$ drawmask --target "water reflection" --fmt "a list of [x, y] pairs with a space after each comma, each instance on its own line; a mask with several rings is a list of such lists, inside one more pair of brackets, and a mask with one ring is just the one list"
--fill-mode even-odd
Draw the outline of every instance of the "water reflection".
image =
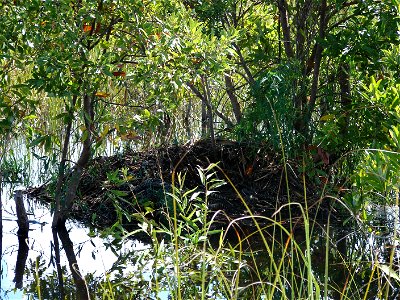
[[22, 191], [17, 189], [14, 194], [15, 203], [17, 219], [18, 227], [17, 236], [18, 234], [18, 246], [19, 244], [15, 272], [15, 276], [13, 281], [15, 282], [15, 288], [22, 288], [23, 284], [23, 276], [25, 268], [25, 264], [28, 256], [29, 247], [28, 246], [28, 242], [29, 222], [25, 208], [23, 200]]
[[[23, 293], [18, 288], [27, 289], [29, 295], [37, 294], [36, 286], [40, 286], [43, 282], [39, 280], [51, 274], [57, 269], [57, 256], [56, 245], [51, 227], [52, 216], [48, 208], [42, 206], [28, 199], [24, 199], [29, 221], [29, 237], [18, 230], [17, 221], [17, 211], [10, 186], [13, 185], [12, 190], [24, 189], [17, 184], [29, 185], [38, 184], [46, 180], [56, 171], [57, 153], [47, 156], [43, 154], [27, 151], [26, 142], [22, 139], [12, 140], [7, 152], [7, 159], [1, 159], [3, 180], [8, 180], [8, 184], [3, 187], [4, 182], [0, 180], [0, 187], [1, 203], [1, 241], [0, 245], [1, 261], [0, 299], [23, 299]], [[69, 221], [60, 235], [64, 242], [64, 248], [61, 247], [59, 267], [63, 271], [58, 278], [63, 274], [69, 274], [65, 267], [69, 263], [64, 249], [74, 249], [75, 253], [69, 255], [70, 260], [76, 254], [75, 260], [72, 264], [73, 271], [77, 262], [84, 272], [96, 276], [103, 277], [121, 253], [125, 253], [129, 249], [142, 249], [147, 247], [142, 244], [134, 241], [129, 241], [116, 250], [103, 245], [108, 240], [96, 237], [88, 238], [89, 230], [76, 222]], [[99, 150], [109, 154], [117, 151], [108, 143], [105, 149]], [[42, 299], [55, 299], [60, 295], [55, 294]], [[71, 149], [72, 160], [77, 153], [77, 149]], [[29, 285], [34, 286], [30, 291]], [[54, 285], [52, 290], [57, 291]], [[47, 289], [41, 289], [43, 293]], [[69, 241], [68, 233], [71, 237]]]
[[[49, 293], [47, 283], [39, 279], [57, 274], [53, 235], [51, 227], [52, 216], [48, 208], [28, 199], [24, 199], [30, 226], [29, 238], [19, 236], [17, 222], [15, 201], [9, 193], [3, 197], [3, 233], [1, 259], [2, 266], [0, 299], [23, 299], [23, 292], [14, 289], [22, 287], [29, 293], [37, 294], [36, 285], [43, 286], [42, 293]], [[128, 241], [119, 248], [111, 249], [104, 245], [109, 240], [96, 237], [89, 238], [88, 234], [94, 232], [75, 222], [69, 220], [65, 229], [61, 232], [60, 236], [63, 240], [61, 250], [60, 265], [65, 277], [72, 273], [64, 267], [69, 264], [68, 258], [65, 254], [65, 249], [69, 249], [70, 259], [72, 263], [72, 269], [76, 270], [77, 262], [85, 275], [90, 273], [92, 277], [103, 277], [111, 268], [119, 256], [132, 249], [140, 250], [147, 247], [141, 243], [134, 241]], [[58, 299], [58, 294], [53, 295], [46, 295], [50, 298], [43, 297], [43, 299]], [[54, 285], [52, 291], [56, 292], [58, 285]], [[66, 289], [71, 288], [70, 284], [66, 284]], [[27, 260], [27, 267], [23, 266]], [[13, 279], [15, 279], [16, 286], [14, 286]]]
[[[65, 299], [84, 299], [84, 295], [76, 296], [76, 282], [82, 286], [77, 291], [87, 289], [91, 296], [101, 298], [106, 294], [133, 295], [138, 299], [158, 298], [165, 299], [174, 295], [175, 282], [174, 277], [174, 246], [165, 241], [158, 240], [159, 244], [148, 247], [140, 243], [127, 240], [116, 246], [113, 239], [103, 239], [93, 236], [93, 232], [77, 223], [70, 221], [60, 234], [60, 264], [57, 272], [57, 253], [51, 226], [51, 214], [47, 208], [25, 199], [30, 224], [29, 243], [18, 239], [15, 200], [10, 196], [5, 199], [3, 248], [2, 255], [2, 299], [23, 299], [23, 293], [14, 290], [13, 276], [20, 267], [15, 267], [22, 244], [29, 248], [22, 286], [27, 295], [37, 295], [39, 290], [43, 299], [56, 299], [60, 297], [58, 286], [63, 282]], [[308, 270], [301, 255], [306, 255], [310, 251], [312, 271], [323, 294], [325, 283], [328, 288], [326, 294], [328, 299], [378, 299], [383, 297], [382, 290], [387, 299], [395, 299], [399, 296], [400, 286], [394, 278], [388, 279], [391, 272], [381, 266], [390, 266], [397, 275], [400, 262], [398, 239], [393, 235], [398, 216], [398, 209], [385, 207], [382, 213], [365, 225], [354, 222], [345, 226], [341, 223], [333, 222], [328, 227], [327, 222], [313, 224], [310, 238], [311, 247], [307, 249], [304, 225], [297, 225], [292, 237], [298, 247], [291, 255], [290, 247], [282, 251], [288, 240], [288, 233], [265, 229], [269, 244], [274, 243], [274, 262], [279, 263], [282, 259], [286, 268], [284, 281], [287, 288], [284, 292], [277, 289], [274, 297], [279, 300], [284, 294], [290, 299], [293, 293], [304, 287], [304, 277]], [[240, 299], [262, 299], [258, 281], [263, 280], [268, 285], [268, 281], [271, 276], [271, 259], [255, 233], [254, 240], [241, 242], [242, 252], [240, 259], [235, 254], [229, 259], [223, 257], [227, 270], [222, 270], [226, 279], [234, 282], [238, 276], [238, 288]], [[201, 287], [201, 273], [204, 263], [200, 256], [183, 263], [181, 273], [185, 295], [196, 295]], [[206, 261], [207, 277], [206, 284], [211, 298], [228, 299], [223, 292], [223, 287], [214, 273], [213, 260]], [[237, 240], [225, 240], [225, 246], [238, 250]], [[185, 247], [181, 246], [182, 258], [193, 253], [185, 253]], [[16, 280], [20, 288], [21, 273], [17, 272]], [[242, 266], [238, 273], [238, 263]]]
[[[278, 266], [283, 260], [282, 268], [287, 268], [283, 273], [282, 280], [287, 282], [285, 292], [276, 288], [273, 299], [292, 299], [297, 297], [299, 290], [306, 288], [307, 272], [311, 269], [321, 291], [321, 300], [324, 296], [325, 283], [327, 288], [326, 295], [328, 299], [399, 299], [400, 293], [400, 282], [395, 279], [393, 275], [389, 278], [390, 273], [384, 271], [386, 267], [393, 269], [394, 273], [399, 277], [400, 251], [397, 238], [393, 236], [394, 224], [389, 221], [393, 216], [387, 215], [388, 220], [384, 223], [371, 221], [368, 227], [354, 222], [345, 226], [341, 223], [323, 224], [315, 223], [310, 236], [311, 267], [306, 262], [307, 249], [305, 231], [304, 226], [299, 226], [293, 231], [294, 249], [287, 247], [289, 239], [287, 233], [274, 229], [274, 239], [269, 240], [270, 245], [274, 245], [273, 262], [258, 237], [248, 243], [243, 243], [244, 252], [242, 257], [246, 268], [241, 269], [241, 299], [259, 299], [260, 289], [255, 288], [254, 282], [260, 282], [260, 277], [267, 286], [271, 283], [270, 279], [275, 277], [270, 273], [275, 271], [272, 266], [274, 261]], [[382, 233], [374, 230], [380, 228], [385, 223], [388, 234], [382, 235]], [[270, 229], [266, 234], [271, 234]]]

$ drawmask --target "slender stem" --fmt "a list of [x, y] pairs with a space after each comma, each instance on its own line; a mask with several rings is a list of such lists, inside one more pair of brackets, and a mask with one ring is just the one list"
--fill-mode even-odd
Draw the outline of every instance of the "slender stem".
[[283, 43], [285, 51], [286, 54], [288, 58], [293, 58], [294, 54], [293, 49], [291, 43], [290, 33], [290, 29], [288, 17], [287, 2], [284, 0], [277, 0], [278, 9], [279, 9], [280, 18], [280, 22], [282, 29], [283, 36], [284, 38]]
[[68, 124], [67, 124], [63, 147], [61, 160], [58, 172], [58, 176], [55, 193], [55, 199], [56, 203], [55, 212], [53, 219], [52, 227], [55, 228], [57, 225], [58, 220], [61, 213], [61, 198], [62, 186], [64, 182], [65, 174], [65, 170], [68, 152], [70, 139], [71, 135], [73, 118], [73, 109], [75, 106], [78, 96], [74, 95], [71, 102], [71, 106], [69, 112]]
[[[310, 95], [310, 99], [306, 113], [305, 120], [304, 124], [308, 124], [308, 123], [311, 118], [312, 113], [315, 107], [319, 79], [320, 67], [321, 64], [323, 47], [320, 42], [317, 42], [316, 49], [314, 69], [313, 76], [312, 85]], [[320, 40], [323, 40], [325, 36], [326, 20], [326, 10], [327, 4], [326, 0], [321, 0], [320, 14], [319, 37]]]

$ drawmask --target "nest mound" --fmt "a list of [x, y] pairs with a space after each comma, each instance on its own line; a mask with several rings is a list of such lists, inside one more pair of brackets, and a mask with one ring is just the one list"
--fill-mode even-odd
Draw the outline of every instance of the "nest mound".
[[[257, 145], [224, 140], [218, 140], [214, 148], [209, 140], [201, 140], [192, 145], [176, 146], [151, 150], [147, 152], [138, 152], [128, 151], [108, 157], [98, 157], [92, 160], [83, 175], [78, 190], [79, 197], [76, 201], [73, 210], [73, 217], [99, 227], [106, 227], [115, 223], [121, 212], [125, 214], [124, 221], [128, 226], [134, 223], [125, 212], [131, 215], [140, 212], [146, 212], [156, 220], [160, 220], [162, 213], [169, 206], [166, 194], [179, 185], [177, 181], [172, 182], [173, 177], [177, 178], [177, 174], [185, 174], [184, 186], [180, 188], [186, 191], [193, 189], [200, 192], [206, 191], [199, 176], [198, 168], [207, 168], [210, 164], [217, 163], [219, 167], [212, 170], [216, 173], [211, 177], [233, 183], [218, 187], [207, 199], [210, 215], [220, 210], [216, 221], [227, 224], [230, 220], [250, 215], [243, 202], [245, 201], [252, 214], [270, 217], [279, 209], [290, 201], [305, 204], [305, 193], [307, 197], [307, 206], [312, 213], [321, 207], [316, 187], [308, 183], [304, 186], [298, 163], [294, 161], [287, 162], [286, 175], [281, 158], [261, 145]], [[279, 212], [301, 219], [301, 212], [297, 204], [283, 207]]]

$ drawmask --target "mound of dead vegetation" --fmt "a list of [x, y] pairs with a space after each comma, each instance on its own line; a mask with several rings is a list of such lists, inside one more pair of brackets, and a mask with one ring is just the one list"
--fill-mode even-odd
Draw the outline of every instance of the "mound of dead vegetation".
[[[326, 213], [328, 206], [327, 200], [321, 200], [318, 187], [310, 183], [304, 184], [300, 166], [296, 161], [287, 161], [285, 166], [280, 156], [261, 146], [224, 140], [217, 141], [215, 147], [207, 140], [201, 140], [193, 145], [175, 146], [143, 152], [128, 151], [108, 157], [98, 157], [93, 159], [82, 176], [78, 191], [79, 198], [75, 202], [72, 215], [78, 219], [99, 227], [111, 226], [122, 216], [123, 222], [128, 226], [135, 223], [129, 216], [139, 212], [147, 212], [147, 216], [159, 221], [163, 211], [169, 207], [167, 194], [172, 192], [173, 187], [189, 190], [204, 191], [197, 168], [206, 168], [213, 163], [217, 163], [220, 168], [215, 168], [213, 177], [227, 182], [208, 197], [208, 207], [211, 215], [219, 210], [217, 221], [227, 224], [230, 220], [250, 215], [243, 203], [243, 199], [254, 215], [270, 217], [280, 208], [280, 214], [297, 218], [300, 222], [302, 216], [298, 205], [283, 205], [292, 202], [300, 203], [314, 215], [318, 212]], [[179, 188], [177, 178], [178, 174], [185, 175], [184, 186]], [[43, 188], [31, 191], [31, 196], [43, 195]], [[251, 218], [244, 222], [252, 223]]]

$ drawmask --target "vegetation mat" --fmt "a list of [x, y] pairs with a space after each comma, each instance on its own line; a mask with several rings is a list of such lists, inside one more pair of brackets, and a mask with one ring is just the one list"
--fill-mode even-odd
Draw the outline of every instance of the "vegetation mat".
[[[271, 217], [278, 209], [281, 215], [295, 219], [301, 224], [302, 213], [298, 205], [285, 206], [288, 202], [302, 204], [303, 208], [308, 209], [308, 213], [320, 219], [327, 215], [329, 207], [328, 200], [320, 198], [320, 187], [310, 182], [304, 183], [300, 162], [294, 160], [286, 161], [286, 169], [281, 157], [262, 145], [257, 145], [226, 140], [218, 140], [214, 146], [207, 140], [201, 140], [192, 145], [174, 146], [142, 152], [137, 152], [130, 150], [111, 156], [94, 158], [82, 176], [78, 191], [79, 198], [74, 203], [72, 217], [98, 227], [107, 227], [113, 225], [118, 218], [118, 211], [123, 211], [123, 222], [125, 227], [135, 226], [138, 222], [128, 216], [143, 212], [156, 221], [163, 221], [162, 217], [166, 210], [172, 210], [172, 190], [191, 191], [197, 195], [206, 194], [206, 187], [202, 184], [198, 168], [206, 168], [215, 162], [219, 167], [214, 170], [213, 176], [227, 182], [215, 190], [207, 193], [207, 204], [210, 218], [212, 215], [216, 224], [227, 224], [233, 219], [241, 219], [241, 226], [253, 227], [251, 218], [241, 218], [249, 215], [249, 209], [253, 215]], [[28, 195], [51, 201], [50, 192], [52, 185], [29, 190]], [[182, 183], [177, 182], [180, 176]], [[175, 181], [172, 180], [175, 172]], [[247, 206], [243, 205], [243, 199]]]

